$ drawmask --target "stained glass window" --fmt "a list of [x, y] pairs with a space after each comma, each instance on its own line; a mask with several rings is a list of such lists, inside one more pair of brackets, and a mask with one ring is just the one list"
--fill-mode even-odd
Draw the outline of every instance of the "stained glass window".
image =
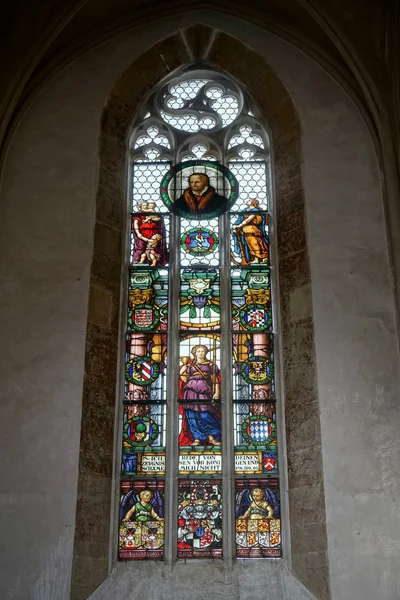
[[280, 507], [274, 357], [276, 343], [273, 316], [271, 280], [270, 223], [271, 192], [268, 136], [259, 119], [257, 108], [237, 84], [221, 73], [192, 70], [172, 78], [152, 94], [144, 107], [142, 121], [137, 123], [131, 140], [130, 235], [127, 289], [120, 501], [119, 556], [121, 560], [166, 559], [188, 559], [233, 557], [244, 559], [281, 557]]

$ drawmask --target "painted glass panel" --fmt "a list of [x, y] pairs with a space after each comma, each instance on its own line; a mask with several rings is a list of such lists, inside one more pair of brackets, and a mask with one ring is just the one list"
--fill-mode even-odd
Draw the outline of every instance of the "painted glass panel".
[[268, 265], [270, 257], [269, 246], [268, 219], [268, 214], [260, 210], [258, 200], [255, 198], [247, 200], [248, 209], [231, 215], [231, 228], [232, 232], [231, 245], [231, 256], [232, 262], [236, 265], [244, 267], [256, 265]]
[[[179, 459], [179, 475], [207, 475], [222, 474], [222, 459], [221, 450], [213, 448], [211, 453], [210, 448], [204, 447], [198, 447], [194, 448], [180, 448]], [[214, 431], [214, 435], [218, 435], [218, 433]]]
[[235, 470], [237, 474], [266, 473], [277, 473], [277, 460], [276, 451], [277, 447], [276, 436], [276, 425], [275, 404], [271, 403], [246, 403], [236, 404], [233, 405], [234, 412], [235, 436], [234, 442], [235, 452]]
[[[162, 559], [164, 555], [164, 504], [166, 457], [165, 451], [166, 433], [166, 365], [168, 334], [168, 287], [169, 283], [168, 254], [169, 217], [159, 195], [160, 180], [169, 167], [169, 163], [150, 163], [142, 161], [134, 163], [132, 185], [132, 209], [131, 218], [130, 245], [130, 260], [126, 333], [125, 381], [122, 444], [119, 546], [119, 558], [125, 560]], [[159, 153], [142, 140], [143, 154], [153, 160]], [[165, 137], [155, 142], [165, 143]]]
[[148, 402], [153, 401], [166, 401], [166, 387], [165, 383], [166, 367], [167, 335], [159, 332], [154, 332], [148, 333], [144, 332], [142, 333], [127, 333], [126, 338], [125, 395], [125, 401], [133, 402], [142, 401]]
[[165, 475], [165, 420], [166, 406], [162, 404], [125, 404], [124, 408], [123, 435], [122, 470], [123, 475]]
[[250, 331], [255, 332], [272, 330], [272, 313], [269, 269], [232, 269], [232, 317], [233, 321], [232, 326], [235, 331]]
[[128, 329], [137, 332], [145, 332], [167, 330], [168, 294], [168, 271], [165, 269], [156, 269], [152, 270], [138, 271], [130, 271], [128, 297]]
[[241, 451], [235, 450], [235, 471], [237, 475], [274, 474], [278, 474], [278, 467], [277, 452], [267, 452], [260, 450]]
[[164, 481], [151, 481], [131, 480], [129, 481], [121, 481], [119, 542], [119, 559], [162, 559], [164, 555]]
[[[222, 465], [222, 434], [231, 438], [235, 461], [237, 557], [280, 557], [280, 533], [274, 377], [273, 326], [270, 277], [268, 136], [255, 118], [238, 85], [224, 76], [202, 71], [167, 81], [154, 95], [144, 121], [136, 127], [131, 146], [132, 173], [129, 270], [126, 345], [119, 557], [125, 559], [163, 558], [164, 532], [164, 492], [166, 469], [177, 469], [166, 460], [166, 414], [171, 408], [178, 449], [178, 481], [173, 476], [169, 486], [178, 485], [178, 558], [222, 558]], [[221, 413], [228, 415], [234, 429], [226, 432]], [[223, 386], [232, 364], [234, 385]], [[178, 392], [175, 399], [166, 391], [172, 388]], [[218, 162], [224, 156], [229, 167]]]
[[243, 333], [233, 334], [234, 385], [233, 398], [234, 401], [258, 401], [274, 399], [274, 369], [273, 338], [272, 334], [264, 333], [257, 334]]
[[280, 500], [279, 498], [278, 479], [247, 479], [236, 479], [236, 537], [237, 557], [242, 558], [277, 558], [281, 556]]
[[215, 401], [220, 400], [221, 396], [220, 346], [220, 333], [193, 333], [195, 334], [182, 335], [179, 351], [180, 358], [179, 381], [179, 398], [184, 401], [198, 402], [201, 401]]
[[141, 202], [138, 208], [140, 212], [131, 214], [131, 238], [130, 265], [157, 267], [168, 265], [168, 256], [169, 218], [163, 214], [154, 212], [154, 202]]
[[227, 211], [236, 201], [238, 194], [238, 184], [236, 179], [230, 171], [218, 162], [203, 160], [181, 162], [175, 165], [164, 177], [161, 186], [161, 194], [164, 204], [169, 207], [171, 211], [181, 217], [201, 219], [210, 219]]
[[180, 256], [181, 266], [187, 266], [195, 265], [199, 263], [211, 267], [219, 267], [219, 250], [218, 219], [213, 219], [203, 220], [182, 218], [180, 221], [180, 228], [181, 232], [180, 239], [180, 245], [181, 249]]
[[179, 469], [181, 473], [204, 474], [209, 474], [221, 472], [221, 410], [219, 401], [221, 396], [220, 353], [220, 334], [205, 334], [203, 335], [184, 336], [181, 341], [180, 349], [179, 396], [180, 400], [179, 409]]
[[191, 479], [179, 480], [178, 495], [178, 558], [190, 559], [195, 558], [222, 558], [222, 483], [220, 479], [189, 480]]
[[196, 330], [200, 329], [215, 330], [220, 328], [220, 304], [219, 273], [217, 269], [203, 267], [181, 270], [180, 315], [180, 326], [181, 330]]
[[192, 403], [185, 402], [179, 404], [179, 471], [184, 474], [192, 472], [194, 474], [211, 474], [221, 472], [222, 467], [221, 446], [221, 410], [220, 403], [216, 402]]
[[[244, 558], [278, 558], [281, 554], [279, 487], [279, 479], [269, 477], [278, 473], [274, 373], [273, 328], [270, 277], [270, 260], [267, 169], [264, 161], [245, 162], [236, 159], [228, 165], [239, 181], [239, 198], [230, 217], [231, 227], [231, 284], [232, 306], [233, 380], [233, 405], [235, 472], [237, 477], [245, 475], [246, 479], [236, 479], [236, 534], [237, 556]], [[235, 139], [236, 144], [242, 144], [239, 155], [245, 158], [258, 154], [254, 144], [251, 148], [245, 147], [245, 140]]]

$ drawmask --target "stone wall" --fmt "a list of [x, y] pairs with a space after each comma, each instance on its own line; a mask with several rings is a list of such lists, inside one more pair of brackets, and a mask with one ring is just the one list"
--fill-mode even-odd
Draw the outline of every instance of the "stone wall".
[[[200, 26], [166, 39], [141, 56], [123, 74], [113, 89], [103, 114], [100, 153], [99, 195], [101, 204], [106, 188], [114, 206], [119, 199], [120, 211], [125, 205], [124, 196], [127, 177], [125, 157], [127, 134], [143, 99], [161, 79], [194, 58], [202, 59], [234, 76], [256, 100], [270, 126], [274, 166], [280, 291], [282, 303], [281, 313], [284, 379], [288, 422], [287, 433], [287, 451], [289, 470], [289, 497], [293, 571], [321, 600], [328, 597], [328, 577], [319, 414], [315, 372], [315, 356], [308, 255], [306, 245], [304, 198], [301, 177], [300, 127], [292, 101], [285, 88], [263, 59], [233, 38]], [[113, 408], [115, 401], [115, 372], [117, 352], [118, 328], [110, 315], [106, 324], [103, 312], [98, 308], [97, 319], [90, 312], [87, 336], [86, 375], [84, 385], [82, 433], [73, 580], [74, 588], [77, 599], [83, 598], [90, 588], [89, 573], [98, 584], [106, 577], [109, 539], [108, 516], [111, 508], [110, 475], [112, 467], [112, 437], [115, 425], [107, 412], [103, 417], [101, 458], [96, 443], [98, 432], [95, 416]], [[116, 316], [119, 303], [119, 277], [122, 253], [119, 248], [124, 224], [121, 219], [119, 229], [103, 223], [103, 214], [97, 212], [90, 296], [98, 298], [101, 307], [107, 298], [107, 306]], [[89, 557], [87, 551], [93, 544], [97, 545], [96, 559]], [[301, 516], [306, 514], [311, 535], [306, 534]], [[99, 482], [99, 491], [90, 503], [94, 482]], [[106, 385], [106, 393], [99, 394], [99, 385]], [[93, 514], [102, 526], [94, 527]], [[101, 569], [101, 544], [103, 544], [103, 565]]]
[[[47, 86], [31, 105], [14, 136], [5, 165], [1, 195], [3, 211], [1, 243], [3, 364], [2, 444], [9, 459], [2, 480], [3, 538], [9, 540], [1, 585], [5, 598], [65, 599], [71, 590], [74, 598], [85, 598], [107, 575], [115, 397], [121, 237], [125, 197], [126, 154], [122, 150], [138, 100], [165, 72], [157, 48], [149, 53], [151, 64], [126, 82], [120, 74], [158, 40], [185, 23], [184, 19], [118, 37], [79, 59]], [[355, 106], [322, 69], [293, 47], [257, 29], [227, 18], [224, 28], [251, 47], [229, 57], [230, 38], [218, 36], [209, 58], [243, 82], [270, 120], [276, 170], [276, 196], [287, 430], [288, 482], [292, 551], [287, 560], [294, 572], [320, 599], [328, 597], [328, 565], [332, 599], [392, 600], [400, 594], [392, 560], [400, 529], [396, 507], [396, 450], [398, 423], [395, 398], [398, 380], [398, 360], [381, 195], [376, 156], [366, 128]], [[310, 598], [291, 576], [284, 561], [263, 563], [262, 575], [258, 570], [259, 561], [234, 567], [208, 564], [204, 574], [193, 565], [178, 565], [172, 572], [160, 565], [119, 564], [94, 597], [143, 598], [138, 575], [151, 570], [154, 586], [149, 597], [186, 597], [185, 575], [198, 599], [215, 595], [225, 597]], [[171, 71], [187, 60], [184, 46], [167, 42], [165, 61]], [[125, 90], [132, 92], [130, 105], [119, 94]], [[302, 528], [308, 516], [313, 527]]]

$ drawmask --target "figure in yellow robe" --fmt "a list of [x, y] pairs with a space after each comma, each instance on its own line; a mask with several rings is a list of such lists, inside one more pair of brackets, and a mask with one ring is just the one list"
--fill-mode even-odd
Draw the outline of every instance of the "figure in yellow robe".
[[235, 254], [241, 257], [243, 265], [262, 263], [268, 263], [269, 255], [267, 225], [267, 215], [260, 212], [259, 203], [258, 199], [251, 199], [246, 202], [250, 210], [240, 215], [233, 226], [234, 242], [234, 250]]

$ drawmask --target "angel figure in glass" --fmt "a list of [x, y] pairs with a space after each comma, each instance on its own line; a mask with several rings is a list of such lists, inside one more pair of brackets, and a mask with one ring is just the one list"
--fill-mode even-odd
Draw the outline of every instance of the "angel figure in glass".
[[[265, 492], [267, 491], [257, 487], [250, 490], [245, 490], [241, 493], [240, 497], [241, 509], [240, 504], [236, 507], [240, 513], [243, 508], [248, 505], [246, 512], [238, 517], [240, 519], [245, 519], [256, 520], [269, 518], [273, 518], [275, 515], [274, 505], [270, 504], [266, 497], [270, 495]], [[275, 501], [273, 495], [271, 498], [271, 502]]]
[[277, 480], [253, 480], [250, 484], [245, 480], [236, 480], [237, 491], [236, 496], [236, 534], [237, 556], [243, 558], [258, 558], [265, 557], [276, 558], [281, 555], [280, 510]]
[[136, 521], [140, 522], [157, 521], [163, 521], [163, 509], [162, 498], [159, 492], [145, 489], [138, 494], [133, 490], [126, 495], [121, 505], [121, 521]]

